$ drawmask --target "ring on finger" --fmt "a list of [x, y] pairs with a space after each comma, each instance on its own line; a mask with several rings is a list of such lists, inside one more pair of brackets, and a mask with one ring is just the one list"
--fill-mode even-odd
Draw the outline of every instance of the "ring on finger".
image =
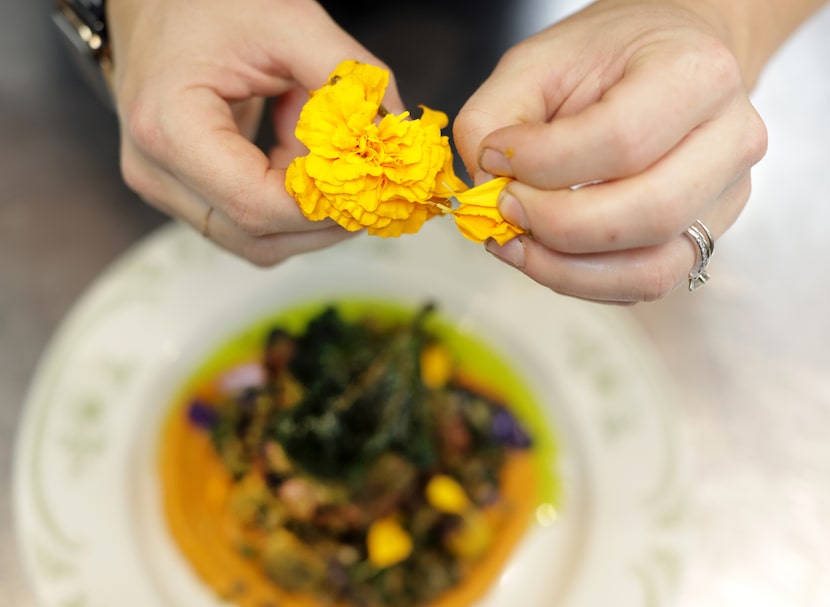
[[209, 228], [209, 222], [213, 211], [213, 207], [209, 206], [202, 222], [201, 235], [205, 238], [210, 239]]
[[690, 272], [688, 278], [688, 285], [689, 291], [693, 291], [704, 285], [708, 281], [710, 277], [706, 269], [713, 253], [715, 248], [715, 243], [710, 230], [707, 227], [701, 220], [697, 220], [684, 232], [693, 242], [698, 247], [699, 255], [695, 265]]

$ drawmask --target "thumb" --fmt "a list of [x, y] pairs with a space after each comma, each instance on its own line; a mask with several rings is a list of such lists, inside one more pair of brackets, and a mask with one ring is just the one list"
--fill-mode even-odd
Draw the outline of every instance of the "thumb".
[[467, 101], [459, 112], [453, 124], [453, 138], [457, 151], [474, 182], [480, 183], [491, 177], [479, 167], [480, 144], [491, 133], [504, 127], [520, 124], [544, 122], [548, 119], [544, 92], [528, 71], [503, 58], [491, 75]]

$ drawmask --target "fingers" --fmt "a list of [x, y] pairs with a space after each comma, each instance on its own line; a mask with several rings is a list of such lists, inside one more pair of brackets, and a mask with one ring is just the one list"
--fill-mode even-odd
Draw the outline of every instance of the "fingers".
[[756, 112], [746, 103], [737, 103], [719, 119], [696, 129], [672, 151], [646, 171], [631, 177], [578, 188], [544, 191], [514, 181], [509, 187], [510, 195], [501, 200], [500, 209], [507, 218], [524, 224], [533, 236], [523, 236], [499, 248], [490, 242], [488, 249], [535, 280], [558, 292], [579, 298], [612, 303], [629, 303], [659, 299], [685, 283], [699, 251], [684, 232], [696, 219], [701, 219], [717, 238], [736, 220], [750, 196], [750, 168], [762, 156], [766, 146], [766, 131]]
[[[529, 236], [520, 236], [501, 247], [489, 241], [486, 248], [502, 260], [514, 266], [539, 283], [559, 293], [583, 299], [605, 303], [631, 303], [656, 300], [665, 297], [678, 287], [687, 285], [689, 273], [697, 261], [698, 249], [686, 235], [682, 233], [659, 245], [615, 251], [581, 254], [564, 253], [551, 249]], [[715, 241], [729, 228], [741, 212], [750, 195], [750, 177], [748, 173], [708, 207], [707, 213], [700, 218], [711, 231]]]
[[201, 220], [201, 227], [196, 225], [196, 219], [187, 222], [203, 231], [205, 236], [225, 249], [259, 266], [268, 267], [283, 261], [292, 256], [324, 248], [352, 237], [354, 234], [328, 222], [323, 225], [330, 226], [311, 231], [297, 232], [285, 232], [260, 236], [253, 236], [242, 231], [226, 216], [214, 210], [208, 219], [206, 210]]
[[[555, 117], [552, 121], [541, 124], [518, 123], [493, 132], [482, 141], [479, 153], [479, 163], [482, 170], [494, 175], [512, 176], [523, 182], [538, 188], [551, 189], [630, 176], [642, 172], [676, 146], [693, 130], [718, 117], [732, 105], [736, 92], [743, 87], [737, 64], [724, 47], [711, 42], [711, 48], [671, 54], [635, 64], [594, 103], [570, 115]], [[705, 59], [706, 67], [703, 74], [693, 79], [688, 76]]]
[[[145, 201], [167, 214], [183, 221], [225, 249], [260, 266], [269, 266], [284, 260], [289, 256], [323, 248], [348, 238], [353, 234], [329, 221], [312, 223], [307, 221], [301, 223], [302, 230], [292, 232], [284, 231], [277, 234], [253, 235], [245, 231], [220, 208], [213, 207], [193, 191], [186, 187], [175, 177], [152, 165], [150, 160], [143, 158], [137, 150], [125, 150], [121, 157], [130, 159], [133, 166], [142, 164], [146, 167], [136, 172], [143, 176], [152, 175], [152, 180], [142, 176], [143, 181], [134, 188], [143, 191]], [[130, 172], [124, 172], [130, 184]]]
[[[141, 177], [130, 182], [127, 171], [139, 172], [143, 169], [153, 171], [153, 165], [179, 180], [207, 204], [222, 211], [244, 231], [253, 235], [263, 235], [276, 232], [312, 229], [284, 188], [284, 171], [273, 168], [263, 152], [240, 134], [228, 105], [207, 89], [190, 89], [169, 102], [160, 127], [154, 127], [156, 116], [142, 117], [140, 108], [135, 113], [130, 140], [135, 142], [135, 147], [152, 162], [130, 168], [130, 157], [124, 158], [125, 178], [140, 194], [158, 197], [160, 193], [144, 191]], [[176, 200], [169, 200], [168, 205], [175, 206]], [[150, 126], [143, 128], [148, 121], [153, 121]]]
[[625, 179], [604, 182], [575, 189], [544, 190], [531, 187], [519, 181], [511, 182], [500, 201], [500, 210], [505, 217], [531, 231], [535, 241], [559, 252], [576, 254], [648, 247], [667, 242], [679, 234], [721, 199], [723, 193], [744, 178], [766, 149], [766, 131], [760, 118], [747, 102], [737, 103], [721, 119], [707, 123], [691, 132], [683, 142], [646, 171]]
[[[527, 79], [519, 66], [508, 61], [502, 60], [488, 79], [470, 98], [461, 109], [453, 122], [453, 141], [468, 172], [477, 184], [487, 177], [479, 165], [481, 142], [490, 134], [509, 125], [528, 123], [534, 124], [543, 123], [547, 118], [547, 105], [544, 92], [539, 86], [531, 85], [529, 89], [517, 95], [523, 81]], [[539, 65], [531, 58], [521, 63], [530, 66]]]

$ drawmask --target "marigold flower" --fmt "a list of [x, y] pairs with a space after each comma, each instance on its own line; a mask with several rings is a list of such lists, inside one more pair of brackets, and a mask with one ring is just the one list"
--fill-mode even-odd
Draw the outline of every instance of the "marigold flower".
[[[367, 229], [369, 234], [388, 237], [417, 232], [427, 220], [439, 214], [452, 213], [462, 235], [479, 243], [491, 237], [501, 244], [523, 231], [506, 222], [497, 209], [498, 195], [506, 180], [498, 179], [471, 190], [455, 173], [449, 138], [440, 133], [449, 123], [447, 114], [421, 105], [421, 118], [412, 119], [408, 111], [397, 115], [387, 113], [381, 102], [389, 81], [388, 71], [349, 59], [338, 65], [325, 85], [311, 93], [301, 112], [295, 132], [296, 136], [310, 151], [307, 155], [295, 159], [287, 169], [285, 186], [307, 218], [314, 221], [330, 218], [349, 231]], [[450, 202], [453, 197], [462, 204], [453, 211]]]
[[453, 213], [457, 227], [465, 237], [476, 242], [483, 242], [492, 237], [500, 246], [520, 234], [526, 233], [523, 229], [506, 221], [498, 209], [498, 196], [511, 179], [504, 177], [500, 177], [455, 195], [460, 205]]
[[460, 182], [451, 172], [452, 155], [447, 137], [441, 135], [441, 127], [449, 122], [443, 113], [424, 108], [424, 119], [410, 119], [409, 111], [398, 115], [384, 113], [381, 103], [390, 76], [382, 68], [348, 60], [337, 67], [326, 84], [312, 94], [302, 110], [295, 132], [297, 137], [309, 150], [309, 154], [294, 160], [286, 173], [286, 189], [297, 201], [303, 213], [312, 221], [330, 217], [350, 231], [367, 228], [369, 233], [388, 237], [418, 231], [425, 221], [443, 211], [433, 200]]

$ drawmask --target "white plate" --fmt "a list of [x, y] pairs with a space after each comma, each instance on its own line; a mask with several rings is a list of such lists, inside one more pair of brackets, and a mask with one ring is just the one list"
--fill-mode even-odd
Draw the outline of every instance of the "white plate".
[[557, 524], [533, 526], [481, 607], [594, 607], [660, 607], [668, 604], [683, 570], [683, 522], [688, 500], [680, 438], [673, 415], [672, 392], [657, 361], [623, 310], [587, 304], [552, 294], [462, 239], [446, 222], [436, 220], [419, 235], [390, 241], [362, 236], [325, 251], [295, 258], [272, 270], [259, 270], [221, 252], [186, 228], [172, 226], [162, 229], [115, 263], [80, 300], [53, 340], [33, 380], [23, 416], [15, 462], [14, 501], [18, 539], [39, 604], [45, 607], [192, 607], [220, 605], [192, 573], [166, 533], [153, 466], [159, 425], [177, 387], [207, 352], [258, 319], [295, 304], [324, 297], [371, 296], [413, 304], [435, 299], [444, 314], [509, 358], [544, 405], [562, 449], [557, 465], [564, 482], [564, 501]]

